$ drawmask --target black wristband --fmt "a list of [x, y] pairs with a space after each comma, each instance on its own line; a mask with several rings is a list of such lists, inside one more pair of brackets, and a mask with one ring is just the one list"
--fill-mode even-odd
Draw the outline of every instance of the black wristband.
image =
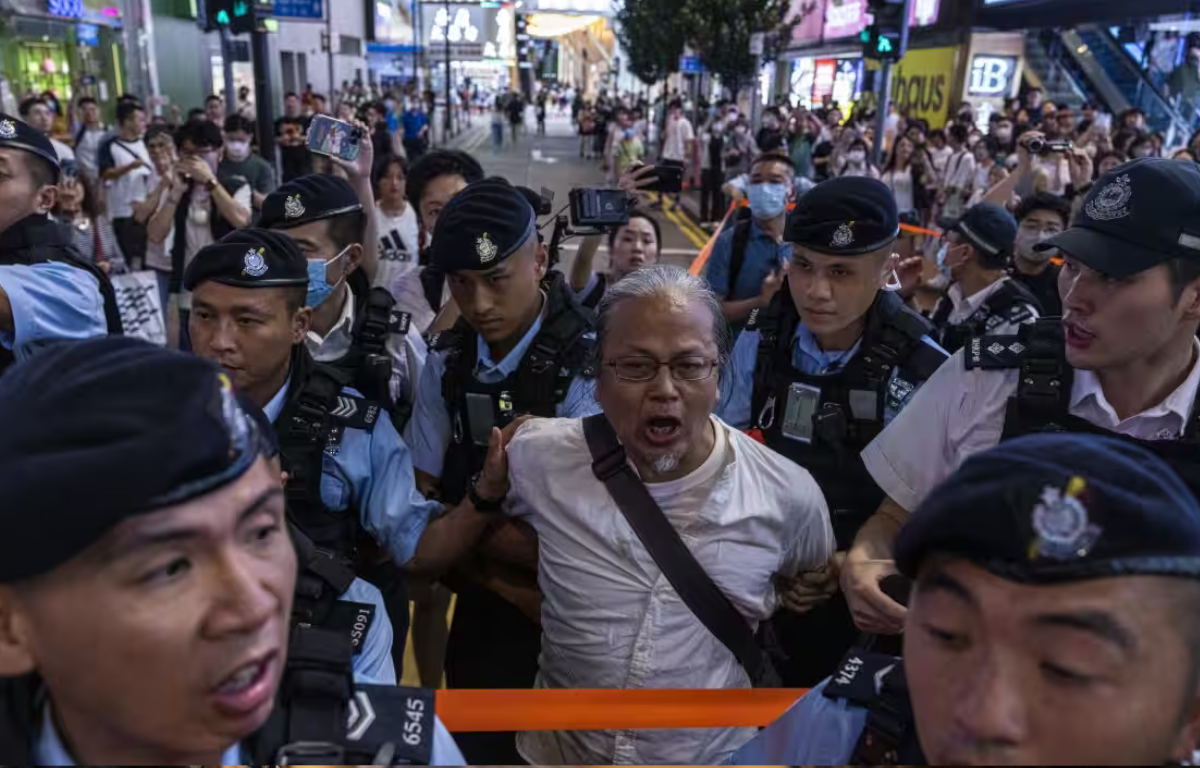
[[477, 511], [482, 513], [491, 514], [495, 514], [501, 512], [503, 507], [503, 503], [506, 497], [502, 497], [494, 500], [485, 499], [479, 495], [476, 489], [480, 474], [476, 473], [472, 478], [467, 490], [467, 496]]

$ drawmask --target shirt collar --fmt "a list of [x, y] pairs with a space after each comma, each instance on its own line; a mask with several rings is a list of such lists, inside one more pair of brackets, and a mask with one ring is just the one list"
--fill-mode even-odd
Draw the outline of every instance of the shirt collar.
[[354, 320], [354, 299], [353, 292], [348, 289], [344, 291], [343, 306], [338, 319], [329, 332], [323, 337], [311, 330], [307, 334], [310, 350], [314, 351], [321, 346], [331, 337], [340, 332], [344, 332], [348, 335], [352, 332]]
[[282, 387], [268, 403], [264, 408], [263, 411], [269, 421], [273, 423], [278, 419], [285, 405], [286, 397], [290, 387], [290, 374]]
[[[1164, 430], [1153, 438], [1158, 440], [1175, 439], [1181, 436], [1186, 430], [1200, 385], [1200, 339], [1193, 339], [1193, 348], [1197, 358], [1186, 380], [1163, 401], [1147, 410], [1128, 418], [1125, 422], [1141, 418], [1168, 418], [1173, 426]], [[1094, 371], [1075, 369], [1070, 404], [1071, 410], [1090, 400], [1104, 415], [1109, 424], [1100, 426], [1115, 428], [1123, 423], [1106, 397]]]
[[964, 297], [961, 285], [956, 282], [949, 289], [947, 294], [952, 304], [954, 316], [966, 318], [975, 313], [1009, 278], [1006, 276], [968, 297]]
[[[804, 324], [798, 324], [794, 337], [793, 354], [793, 366], [798, 370], [813, 374], [825, 374], [838, 372], [853, 358], [861, 345], [861, 336], [849, 350], [839, 351], [824, 351], [813, 334]], [[805, 365], [806, 360], [811, 360], [816, 365]]]
[[[35, 741], [31, 763], [38, 765], [71, 766], [76, 765], [74, 758], [68, 752], [59, 735], [52, 714], [51, 706], [47, 703], [43, 709], [40, 731]], [[240, 745], [236, 743], [222, 753], [221, 765], [239, 765], [243, 762], [241, 754]]]
[[498, 364], [492, 360], [487, 342], [481, 335], [477, 335], [477, 363], [475, 375], [480, 382], [485, 384], [498, 383], [514, 373], [518, 368], [533, 340], [541, 330], [547, 309], [548, 304], [545, 293], [542, 292], [542, 309], [534, 323], [518, 343]]

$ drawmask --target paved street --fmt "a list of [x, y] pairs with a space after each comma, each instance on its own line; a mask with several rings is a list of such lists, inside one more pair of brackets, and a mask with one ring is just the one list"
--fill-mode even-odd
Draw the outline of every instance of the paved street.
[[[488, 116], [473, 116], [474, 127], [463, 133], [458, 144], [478, 158], [487, 173], [503, 176], [511, 182], [538, 190], [544, 187], [554, 192], [555, 212], [567, 204], [569, 190], [577, 187], [604, 186], [605, 180], [598, 161], [585, 161], [579, 155], [579, 142], [568, 117], [551, 114], [547, 120], [547, 136], [536, 136], [536, 124], [532, 110], [528, 113], [527, 127], [513, 147], [509, 127], [505, 125], [505, 146], [498, 151], [492, 146]], [[663, 233], [663, 262], [688, 267], [708, 236], [687, 219], [682, 210], [673, 211], [655, 212]], [[562, 252], [562, 269], [568, 272], [577, 247], [577, 241], [567, 241]], [[596, 267], [602, 270], [607, 267], [607, 250], [605, 246], [597, 257]], [[545, 227], [544, 233], [549, 238], [553, 225]]]

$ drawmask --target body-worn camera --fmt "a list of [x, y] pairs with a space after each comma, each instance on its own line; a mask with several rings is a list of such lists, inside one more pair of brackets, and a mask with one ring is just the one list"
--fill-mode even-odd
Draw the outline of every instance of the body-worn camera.
[[572, 226], [576, 228], [586, 228], [603, 229], [617, 227], [628, 223], [633, 202], [628, 193], [620, 189], [593, 189], [573, 189], [569, 194], [570, 213]]
[[1064, 153], [1072, 151], [1074, 148], [1073, 142], [1069, 140], [1049, 140], [1041, 138], [1033, 138], [1026, 143], [1026, 147], [1031, 154], [1038, 155], [1057, 152]]

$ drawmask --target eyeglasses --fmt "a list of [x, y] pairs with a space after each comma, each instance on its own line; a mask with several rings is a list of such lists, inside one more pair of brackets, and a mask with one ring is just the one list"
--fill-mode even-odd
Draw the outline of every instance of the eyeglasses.
[[700, 356], [690, 356], [678, 358], [664, 364], [653, 358], [641, 356], [629, 356], [607, 362], [604, 366], [612, 368], [618, 380], [629, 382], [647, 382], [655, 379], [660, 368], [667, 367], [670, 371], [672, 378], [677, 381], [697, 381], [709, 379], [717, 366], [717, 362]]

